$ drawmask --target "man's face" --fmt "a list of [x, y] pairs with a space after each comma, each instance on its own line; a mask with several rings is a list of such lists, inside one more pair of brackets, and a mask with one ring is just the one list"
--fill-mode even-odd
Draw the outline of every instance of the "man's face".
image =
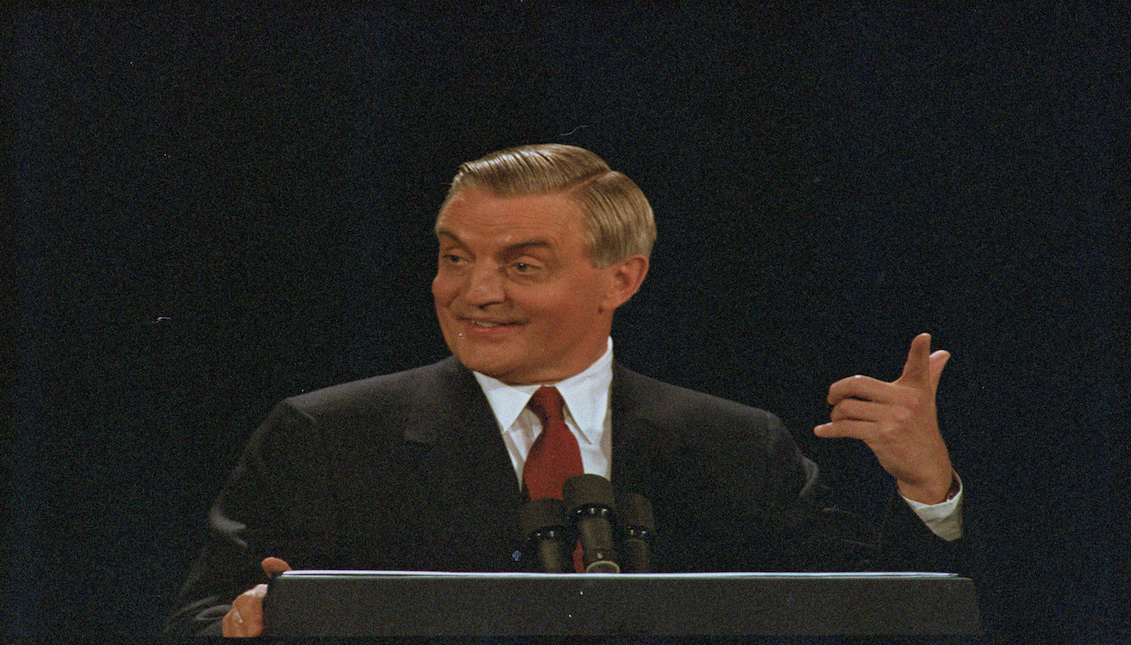
[[500, 198], [482, 191], [464, 189], [450, 201], [440, 215], [437, 228], [439, 245], [438, 269], [432, 289], [441, 330], [451, 351], [464, 366], [510, 384], [553, 383], [583, 371], [605, 351], [614, 309], [625, 299], [617, 293], [617, 266], [594, 268], [583, 232], [583, 216], [578, 205], [561, 193]]

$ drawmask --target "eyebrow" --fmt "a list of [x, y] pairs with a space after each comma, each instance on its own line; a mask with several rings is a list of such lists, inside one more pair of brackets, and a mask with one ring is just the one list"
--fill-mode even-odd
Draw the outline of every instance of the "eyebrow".
[[[532, 238], [534, 239], [524, 240], [508, 245], [502, 249], [503, 254], [507, 255], [522, 251], [529, 248], [540, 248], [553, 249], [553, 244], [549, 239], [543, 238]], [[447, 238], [456, 243], [463, 245], [463, 241], [455, 234], [443, 229], [439, 229], [436, 233], [438, 238]]]

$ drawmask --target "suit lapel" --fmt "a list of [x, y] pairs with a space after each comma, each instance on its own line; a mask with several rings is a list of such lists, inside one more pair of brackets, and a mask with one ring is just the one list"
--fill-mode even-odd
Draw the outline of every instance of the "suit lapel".
[[472, 570], [503, 570], [514, 567], [512, 555], [518, 533], [518, 511], [521, 504], [521, 496], [516, 475], [490, 407], [472, 373], [452, 358], [440, 363], [434, 377], [422, 383], [418, 404], [405, 428], [405, 441], [434, 444], [433, 458], [428, 460], [429, 475], [433, 480], [440, 531], [452, 539], [448, 548], [461, 555], [452, 561]]
[[615, 363], [610, 403], [612, 410], [612, 480], [615, 490], [624, 493], [635, 493], [650, 497], [655, 491], [655, 480], [665, 478], [662, 464], [658, 463], [658, 455], [651, 449], [656, 429], [648, 419], [644, 407], [641, 377]]
[[677, 555], [688, 550], [683, 538], [690, 534], [686, 525], [692, 514], [687, 507], [686, 492], [695, 487], [686, 480], [691, 474], [681, 457], [684, 447], [672, 422], [667, 416], [666, 403], [671, 394], [654, 387], [656, 382], [615, 365], [611, 400], [613, 435], [612, 476], [613, 487], [618, 494], [631, 493], [642, 495], [650, 501], [656, 521], [656, 533], [652, 543], [652, 571], [684, 571]]

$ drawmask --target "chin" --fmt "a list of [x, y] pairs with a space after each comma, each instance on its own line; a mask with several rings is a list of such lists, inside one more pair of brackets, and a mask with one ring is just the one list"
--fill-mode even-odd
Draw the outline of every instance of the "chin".
[[513, 366], [508, 365], [503, 361], [488, 357], [478, 356], [464, 352], [465, 353], [455, 353], [457, 359], [467, 368], [499, 380], [513, 369]]

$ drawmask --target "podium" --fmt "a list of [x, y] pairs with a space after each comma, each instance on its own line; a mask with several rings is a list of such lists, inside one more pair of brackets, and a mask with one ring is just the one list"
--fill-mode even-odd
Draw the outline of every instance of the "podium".
[[959, 636], [980, 634], [980, 619], [972, 580], [955, 575], [931, 573], [703, 574], [484, 574], [424, 572], [332, 571], [288, 571], [273, 577], [265, 602], [266, 631], [271, 637], [343, 637], [396, 638], [619, 636], [699, 637], [865, 635], [916, 636]]

